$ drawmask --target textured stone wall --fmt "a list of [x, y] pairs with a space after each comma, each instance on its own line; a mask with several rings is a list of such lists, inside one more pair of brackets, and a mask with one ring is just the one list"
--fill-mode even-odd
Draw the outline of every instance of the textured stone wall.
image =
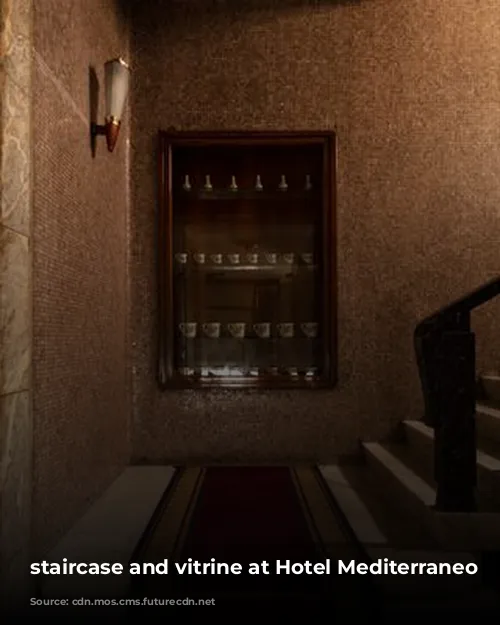
[[31, 103], [31, 0], [1, 0], [0, 5], [0, 288], [0, 604], [10, 602], [25, 585], [30, 554], [31, 485], [32, 469], [32, 385], [31, 366], [32, 340], [31, 287], [31, 232], [32, 210], [31, 196], [32, 182], [30, 117]]
[[[411, 335], [418, 320], [499, 273], [498, 223], [500, 200], [500, 106], [498, 72], [500, 65], [500, 5], [487, 0], [436, 0], [283, 1], [249, 0], [240, 2], [200, 0], [134, 2], [133, 48], [135, 59], [133, 118], [133, 152], [132, 289], [134, 353], [134, 457], [139, 459], [176, 461], [230, 461], [331, 460], [338, 454], [356, 451], [358, 437], [374, 438], [386, 435], [397, 420], [420, 416], [422, 408]], [[159, 392], [155, 382], [156, 332], [155, 224], [156, 174], [155, 144], [157, 129], [173, 126], [179, 129], [337, 129], [339, 142], [338, 208], [338, 250], [339, 384], [335, 390], [323, 392]], [[498, 336], [499, 305], [491, 305], [474, 315], [481, 368], [500, 367]]]
[[34, 4], [33, 88], [34, 166], [33, 247], [34, 260], [33, 281], [34, 325], [33, 363], [34, 372], [34, 455], [33, 518], [34, 541], [37, 552], [43, 553], [84, 513], [88, 506], [110, 483], [129, 461], [128, 413], [129, 405], [126, 365], [128, 180], [129, 125], [125, 119], [114, 154], [108, 153], [104, 137], [99, 137], [94, 159], [90, 147], [91, 102], [98, 102], [98, 122], [104, 121], [104, 62], [118, 56], [128, 57], [128, 18], [115, 0], [44, 0]]

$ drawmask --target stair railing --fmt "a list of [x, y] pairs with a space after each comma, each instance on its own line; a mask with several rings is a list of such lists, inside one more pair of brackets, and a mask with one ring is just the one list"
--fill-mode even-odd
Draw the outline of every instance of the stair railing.
[[500, 294], [500, 276], [460, 299], [422, 320], [415, 329], [414, 342], [425, 407], [424, 422], [434, 429], [434, 473], [437, 486], [435, 508], [442, 511], [455, 512], [471, 512], [476, 510], [476, 437], [475, 426], [476, 370], [475, 336], [471, 329], [471, 311]]

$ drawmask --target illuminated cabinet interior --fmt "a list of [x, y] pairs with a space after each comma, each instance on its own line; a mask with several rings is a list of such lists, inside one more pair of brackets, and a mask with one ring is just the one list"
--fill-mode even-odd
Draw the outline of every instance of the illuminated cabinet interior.
[[224, 133], [160, 132], [159, 275], [159, 347], [158, 380], [162, 388], [215, 386], [285, 388], [316, 388], [335, 385], [336, 380], [336, 312], [335, 181], [336, 155], [335, 136], [331, 133]]

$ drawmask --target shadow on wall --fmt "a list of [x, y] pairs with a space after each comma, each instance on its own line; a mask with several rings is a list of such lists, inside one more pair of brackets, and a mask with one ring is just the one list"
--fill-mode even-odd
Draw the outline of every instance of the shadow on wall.
[[[156, 0], [156, 4], [165, 7], [165, 9], [171, 9], [179, 5], [186, 7], [205, 9], [211, 8], [218, 10], [223, 7], [229, 10], [236, 10], [246, 11], [268, 9], [277, 10], [296, 7], [330, 5], [336, 5], [343, 6], [363, 4], [371, 0]], [[149, 5], [155, 4], [154, 0], [146, 3], [144, 0], [116, 0], [117, 8], [127, 15], [131, 7], [135, 9], [142, 7], [146, 12]]]
[[[149, 15], [153, 15], [158, 11], [168, 12], [171, 19], [174, 20], [178, 8], [185, 18], [186, 11], [190, 12], [190, 24], [194, 25], [207, 19], [211, 14], [218, 15], [225, 15], [229, 19], [234, 16], [255, 11], [267, 11], [273, 13], [298, 8], [307, 8], [312, 9], [327, 6], [355, 6], [374, 1], [372, 0], [147, 0], [116, 0], [117, 8], [125, 17], [132, 14], [136, 17], [142, 17], [146, 22]], [[150, 21], [151, 27], [159, 23], [154, 19]], [[135, 23], [131, 25], [133, 31]]]
[[90, 146], [92, 158], [95, 158], [96, 154], [96, 136], [91, 131], [92, 125], [98, 123], [98, 119], [99, 87], [99, 83], [95, 67], [89, 66], [88, 74], [89, 88], [89, 115], [90, 123], [89, 128]]

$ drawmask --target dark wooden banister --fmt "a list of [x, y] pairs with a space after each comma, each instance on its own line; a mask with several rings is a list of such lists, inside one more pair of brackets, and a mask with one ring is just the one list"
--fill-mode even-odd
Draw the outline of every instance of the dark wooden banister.
[[471, 330], [470, 321], [471, 311], [500, 294], [500, 277], [497, 277], [464, 297], [446, 306], [424, 319], [417, 325], [414, 335], [415, 349], [425, 405], [424, 422], [434, 429], [434, 467], [437, 486], [436, 510], [469, 512], [475, 510], [476, 462], [475, 409], [476, 391], [475, 335]]
[[451, 317], [465, 313], [469, 313], [474, 309], [485, 303], [500, 294], [500, 277], [497, 277], [467, 295], [444, 307], [426, 318], [419, 323], [416, 328], [415, 334], [426, 333], [430, 326], [440, 325], [444, 320], [448, 320]]

